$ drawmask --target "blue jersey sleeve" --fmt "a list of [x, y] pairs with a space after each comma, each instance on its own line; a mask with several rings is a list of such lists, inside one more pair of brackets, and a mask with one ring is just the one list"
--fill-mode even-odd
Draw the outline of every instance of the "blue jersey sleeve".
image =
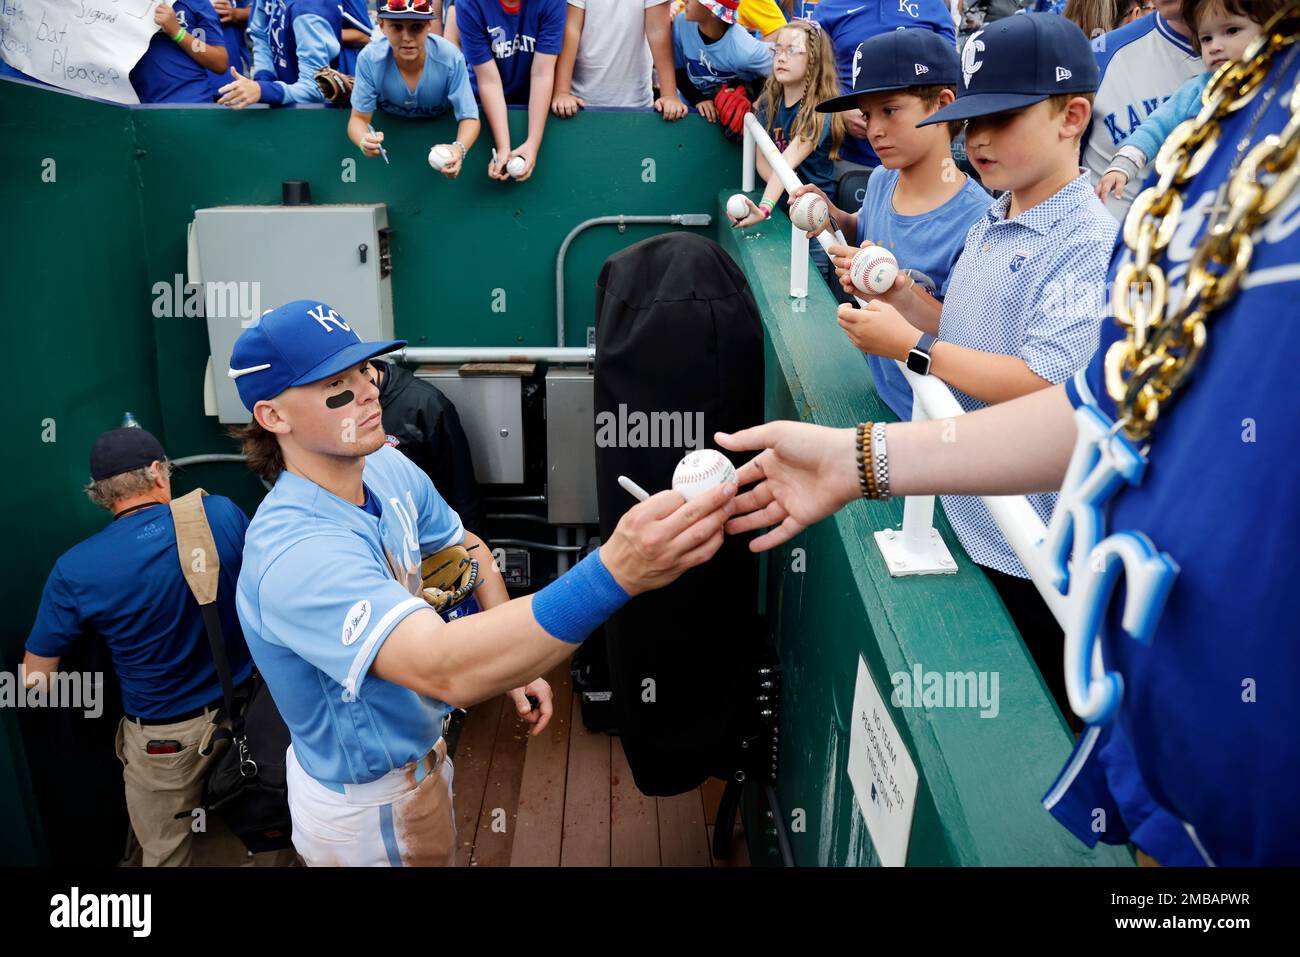
[[557, 55], [561, 52], [567, 13], [567, 0], [544, 0], [547, 4], [541, 12], [535, 48], [535, 52], [540, 54]]
[[448, 98], [452, 106], [455, 118], [458, 120], [479, 118], [478, 107], [470, 80], [469, 71], [465, 58], [459, 49], [453, 47], [452, 58], [448, 66], [449, 74]]
[[1209, 73], [1191, 78], [1185, 83], [1167, 100], [1145, 119], [1139, 127], [1120, 143], [1118, 147], [1131, 146], [1139, 149], [1150, 163], [1174, 128], [1183, 121], [1196, 116], [1201, 106], [1201, 95], [1209, 79]]
[[378, 105], [378, 87], [386, 54], [381, 56], [375, 54], [383, 44], [371, 44], [362, 50], [356, 63], [354, 82], [351, 98], [352, 109], [359, 113], [373, 113]]
[[25, 645], [27, 651], [42, 657], [61, 657], [69, 651], [82, 632], [82, 619], [75, 596], [70, 585], [64, 576], [60, 563], [56, 563], [46, 582], [34, 623]]
[[407, 459], [403, 463], [423, 480], [417, 485], [420, 499], [417, 503], [418, 509], [419, 537], [421, 556], [427, 556], [449, 545], [461, 543], [465, 537], [465, 530], [459, 516], [446, 502], [425, 473]]
[[252, 78], [258, 81], [275, 81], [275, 74], [270, 47], [269, 26], [269, 16], [266, 0], [253, 0], [252, 9], [247, 32], [250, 38], [253, 53]]
[[297, 80], [292, 84], [276, 81], [259, 81], [262, 91], [262, 101], [273, 104], [310, 103], [324, 103], [324, 96], [314, 79], [317, 71], [335, 59], [341, 50], [339, 39], [332, 26], [319, 14], [303, 14], [294, 18], [292, 25], [296, 44], [298, 67]]
[[354, 700], [382, 644], [400, 622], [416, 611], [431, 608], [423, 599], [411, 595], [382, 564], [365, 542], [355, 536], [328, 534], [302, 540], [279, 555], [262, 576], [255, 592], [260, 623], [256, 633], [265, 641], [292, 650], [342, 688], [344, 700]]
[[479, 0], [463, 0], [456, 6], [457, 26], [460, 32], [460, 45], [469, 64], [475, 66], [489, 62], [494, 58], [485, 26], [482, 12], [479, 6]]

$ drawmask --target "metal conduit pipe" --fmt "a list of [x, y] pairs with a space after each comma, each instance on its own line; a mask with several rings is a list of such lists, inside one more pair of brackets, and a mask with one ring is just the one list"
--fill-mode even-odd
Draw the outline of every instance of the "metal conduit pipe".
[[556, 344], [560, 349], [565, 347], [566, 337], [564, 279], [564, 267], [568, 249], [574, 239], [586, 229], [599, 225], [617, 225], [622, 233], [627, 225], [645, 224], [694, 226], [703, 227], [711, 224], [712, 218], [711, 214], [673, 214], [669, 215], [621, 215], [596, 217], [581, 222], [570, 231], [561, 244], [556, 261]]
[[580, 550], [579, 546], [554, 545], [526, 540], [509, 538], [493, 538], [493, 545], [508, 545], [535, 548], [542, 550], [566, 554], [576, 552]]
[[390, 354], [394, 360], [406, 364], [439, 363], [457, 363], [481, 361], [505, 362], [514, 361], [524, 362], [585, 363], [591, 358], [586, 347], [565, 348], [526, 346], [502, 347], [475, 346], [457, 347], [415, 347], [409, 346]]

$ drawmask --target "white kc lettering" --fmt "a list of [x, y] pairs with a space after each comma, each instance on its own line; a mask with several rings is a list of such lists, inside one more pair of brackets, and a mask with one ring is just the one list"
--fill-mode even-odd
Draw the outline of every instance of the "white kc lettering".
[[326, 332], [332, 332], [331, 324], [341, 330], [351, 332], [351, 327], [332, 309], [322, 304], [308, 310], [308, 315], [317, 321]]

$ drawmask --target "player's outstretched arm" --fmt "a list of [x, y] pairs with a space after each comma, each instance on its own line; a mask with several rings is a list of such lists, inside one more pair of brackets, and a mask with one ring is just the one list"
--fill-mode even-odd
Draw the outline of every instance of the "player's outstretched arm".
[[722, 544], [724, 524], [733, 511], [734, 484], [710, 490], [685, 504], [677, 491], [664, 491], [629, 509], [600, 550], [540, 592], [446, 624], [432, 610], [412, 612], [388, 635], [370, 667], [374, 675], [462, 708], [525, 684], [567, 658], [591, 631], [630, 596], [668, 584], [688, 569], [709, 560]]
[[[1076, 437], [1073, 412], [1063, 386], [1057, 386], [952, 420], [889, 424], [886, 432], [891, 490], [894, 495], [950, 493], [980, 495], [1022, 494], [1060, 489]], [[854, 429], [835, 429], [805, 423], [777, 421], [732, 434], [715, 433], [719, 446], [734, 451], [762, 451], [736, 473], [739, 484], [758, 484], [735, 499], [736, 516], [726, 524], [729, 534], [776, 526], [750, 543], [752, 551], [764, 551], [783, 543], [860, 496]]]

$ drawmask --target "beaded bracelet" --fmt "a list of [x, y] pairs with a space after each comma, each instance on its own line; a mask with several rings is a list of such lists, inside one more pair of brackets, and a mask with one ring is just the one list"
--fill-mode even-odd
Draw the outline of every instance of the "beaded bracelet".
[[877, 497], [874, 468], [868, 466], [868, 461], [870, 457], [867, 448], [868, 437], [873, 425], [872, 423], [860, 423], [856, 428], [857, 467], [859, 475], [859, 484], [863, 498], [873, 499]]

